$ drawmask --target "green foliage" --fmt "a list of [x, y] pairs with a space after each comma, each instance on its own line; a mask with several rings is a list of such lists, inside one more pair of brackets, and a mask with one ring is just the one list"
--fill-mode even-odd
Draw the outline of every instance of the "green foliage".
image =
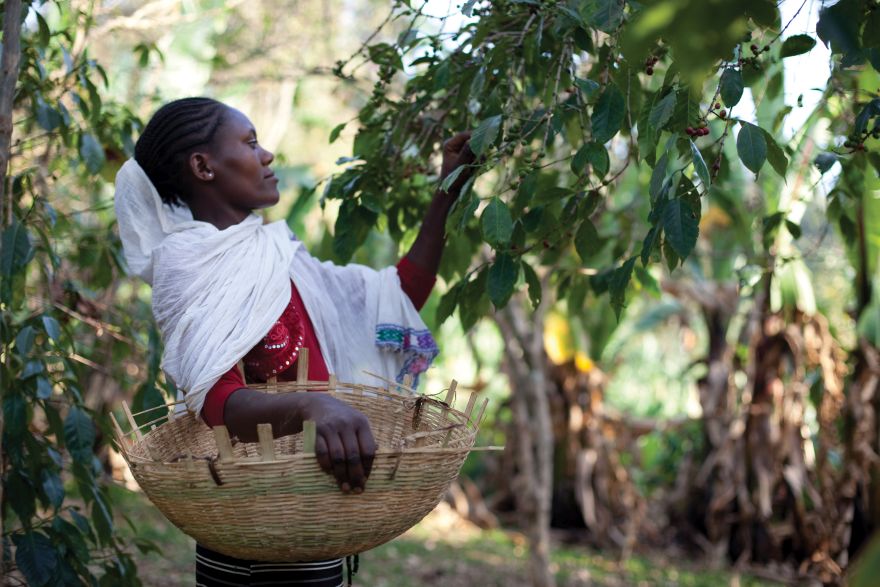
[[767, 159], [767, 142], [760, 128], [750, 123], [743, 122], [739, 133], [737, 137], [737, 151], [743, 163], [748, 169], [757, 174]]
[[[107, 228], [111, 217], [101, 196], [104, 179], [133, 147], [132, 135], [141, 123], [126, 108], [101, 96], [106, 87], [106, 72], [78, 44], [77, 35], [88, 35], [88, 18], [63, 2], [48, 2], [30, 9], [35, 26], [22, 30], [21, 65], [14, 106], [17, 142], [11, 157], [7, 195], [11, 217], [5, 207], [0, 252], [0, 329], [3, 426], [3, 544], [10, 569], [15, 567], [30, 585], [140, 585], [127, 545], [115, 535], [112, 507], [105, 495], [102, 466], [94, 455], [110, 435], [104, 412], [87, 408], [85, 403], [96, 406], [92, 373], [82, 363], [110, 365], [121, 384], [129, 382], [125, 362], [140, 360], [135, 330], [125, 335], [119, 325], [105, 324], [97, 305], [99, 292], [105, 300], [122, 268], [118, 241]], [[145, 304], [129, 303], [125, 314], [130, 325], [150, 315]]]
[[[783, 25], [771, 0], [663, 0], [643, 4], [618, 0], [573, 0], [566, 2], [471, 2], [463, 9], [474, 16], [452, 39], [434, 32], [406, 2], [397, 3], [394, 16], [407, 23], [409, 34], [393, 48], [379, 41], [362, 53], [381, 72], [368, 102], [360, 111], [353, 152], [359, 161], [329, 181], [324, 197], [344, 200], [335, 238], [335, 252], [345, 261], [364, 240], [368, 231], [386, 218], [396, 240], [419, 228], [420, 208], [435, 188], [449, 189], [460, 175], [422, 184], [417, 195], [396, 193], [392, 186], [405, 184], [411, 169], [429, 159], [441, 141], [460, 129], [472, 128], [471, 148], [479, 157], [476, 177], [465, 186], [448, 219], [447, 229], [456, 235], [446, 250], [459, 268], [437, 310], [440, 322], [458, 310], [464, 327], [469, 328], [492, 305], [503, 306], [519, 285], [528, 290], [532, 303], [549, 295], [537, 293], [538, 283], [556, 291], [554, 298], [578, 308], [586, 296], [608, 296], [616, 312], [623, 310], [636, 259], [643, 267], [659, 262], [672, 269], [683, 265], [698, 247], [702, 210], [709, 190], [736, 209], [733, 181], [750, 181], [738, 168], [734, 155], [755, 175], [768, 163], [783, 180], [789, 171], [790, 147], [777, 141], [779, 125], [787, 112], [778, 112], [774, 123], [742, 121], [721, 110], [739, 107], [746, 87], [772, 101], [782, 83], [781, 73], [763, 77], [764, 70], [780, 72], [784, 59], [810, 51], [817, 38], [804, 32], [782, 39]], [[822, 38], [839, 45], [847, 35], [831, 26], [841, 8], [824, 14]], [[857, 113], [855, 130], [871, 132], [876, 109], [869, 100]], [[877, 37], [860, 22], [874, 16], [865, 8], [855, 26], [863, 52]], [[464, 252], [475, 255], [483, 242], [494, 249], [495, 258], [472, 258], [466, 270]], [[747, 223], [738, 237], [746, 250], [753, 250]], [[344, 78], [348, 63], [341, 63], [336, 72]], [[596, 275], [583, 280], [582, 268]], [[736, 150], [724, 148], [729, 138]]]

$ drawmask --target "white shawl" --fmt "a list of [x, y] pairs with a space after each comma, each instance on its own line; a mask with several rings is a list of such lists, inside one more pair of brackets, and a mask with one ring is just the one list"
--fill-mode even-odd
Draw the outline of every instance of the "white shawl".
[[426, 370], [437, 353], [436, 343], [402, 288], [395, 267], [378, 270], [353, 264], [341, 267], [312, 257], [283, 221], [266, 224], [256, 214], [222, 231], [208, 223], [193, 220], [188, 209], [166, 206], [139, 165], [132, 159], [125, 163], [116, 177], [116, 209], [126, 260], [131, 270], [153, 286], [153, 312], [165, 344], [162, 368], [183, 392], [188, 409], [199, 416], [206, 395], [216, 381], [264, 337], [289, 302], [291, 278], [296, 285], [314, 327], [327, 369], [344, 382], [378, 383], [366, 371], [400, 382], [407, 373], [415, 376]]

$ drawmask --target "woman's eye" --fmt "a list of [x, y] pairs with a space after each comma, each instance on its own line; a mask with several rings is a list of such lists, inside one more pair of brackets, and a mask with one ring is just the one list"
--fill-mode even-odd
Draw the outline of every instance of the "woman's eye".
[[248, 141], [248, 143], [252, 148], [256, 148], [258, 141], [255, 139]]

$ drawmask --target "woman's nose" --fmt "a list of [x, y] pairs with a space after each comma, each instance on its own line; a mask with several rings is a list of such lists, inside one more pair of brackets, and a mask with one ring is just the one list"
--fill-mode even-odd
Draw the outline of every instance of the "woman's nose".
[[262, 161], [263, 165], [267, 165], [271, 164], [274, 159], [274, 154], [266, 149], [263, 149], [262, 157]]

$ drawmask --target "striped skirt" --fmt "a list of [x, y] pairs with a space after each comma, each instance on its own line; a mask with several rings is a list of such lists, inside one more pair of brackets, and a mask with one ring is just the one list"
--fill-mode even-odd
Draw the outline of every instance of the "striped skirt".
[[[266, 586], [294, 586], [301, 585], [311, 587], [342, 587], [345, 583], [343, 570], [343, 559], [304, 563], [273, 563], [244, 560], [231, 557], [212, 551], [196, 544], [196, 587], [245, 586], [251, 587]], [[351, 576], [356, 570], [349, 561], [348, 572], [348, 584], [351, 584]]]

